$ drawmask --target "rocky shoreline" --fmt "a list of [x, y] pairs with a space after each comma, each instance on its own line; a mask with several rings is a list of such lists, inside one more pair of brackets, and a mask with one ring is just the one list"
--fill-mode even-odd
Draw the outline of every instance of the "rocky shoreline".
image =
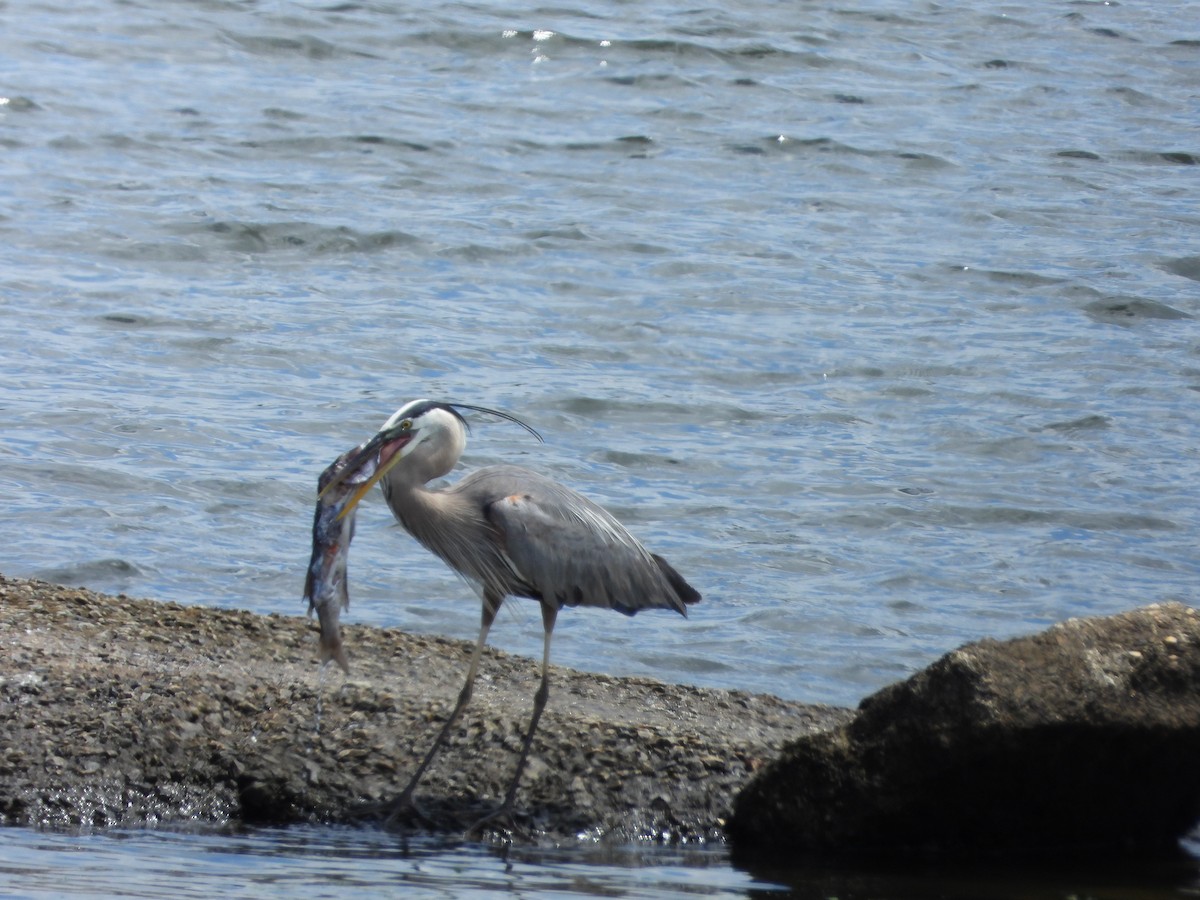
[[[0, 576], [0, 824], [60, 827], [93, 827], [184, 822], [277, 824], [360, 821], [402, 787], [458, 695], [471, 644], [352, 624], [345, 627], [353, 675], [319, 671], [315, 625], [305, 618], [164, 603]], [[554, 669], [552, 690], [518, 799], [523, 830], [549, 840], [720, 840], [735, 796], [757, 770], [791, 740], [845, 724], [852, 711], [756, 695]], [[539, 672], [537, 662], [488, 649], [472, 703], [421, 784], [422, 830], [458, 832], [497, 803], [512, 772]]]

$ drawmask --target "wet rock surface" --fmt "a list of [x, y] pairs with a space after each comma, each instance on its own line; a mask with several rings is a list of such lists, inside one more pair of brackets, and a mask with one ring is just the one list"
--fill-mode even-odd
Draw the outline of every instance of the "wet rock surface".
[[[0, 577], [0, 823], [82, 827], [186, 821], [268, 823], [373, 820], [372, 806], [397, 795], [453, 706], [466, 670], [471, 644], [350, 624], [345, 629], [353, 677], [318, 670], [315, 624], [306, 619], [107, 596], [86, 590]], [[541, 839], [720, 839], [733, 796], [752, 773], [798, 735], [826, 730], [847, 721], [850, 711], [765, 697], [554, 669], [550, 698], [518, 797], [518, 827]], [[435, 831], [460, 831], [499, 802], [511, 776], [539, 675], [538, 662], [488, 650], [471, 703], [418, 789], [424, 819], [398, 823]]]
[[1001, 856], [1170, 852], [1200, 816], [1200, 612], [1179, 604], [1161, 604], [1110, 617], [1069, 620], [1034, 636], [1005, 641], [983, 640], [949, 653], [928, 668], [863, 700], [854, 719], [840, 728], [794, 741], [739, 794], [728, 829], [740, 853], [795, 859], [797, 855], [880, 855]]

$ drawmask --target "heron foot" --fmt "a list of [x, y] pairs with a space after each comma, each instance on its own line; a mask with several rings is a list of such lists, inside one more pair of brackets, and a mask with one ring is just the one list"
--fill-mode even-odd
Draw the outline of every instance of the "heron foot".
[[361, 805], [349, 813], [350, 817], [358, 819], [381, 819], [384, 828], [393, 827], [400, 819], [405, 819], [411, 824], [415, 823], [432, 829], [438, 827], [435, 819], [420, 806], [410, 792], [406, 791], [394, 799]]
[[401, 817], [431, 828], [437, 826], [434, 818], [425, 811], [416, 801], [411, 791], [406, 790], [387, 806], [387, 814], [384, 820], [384, 827], [392, 827]]
[[517, 822], [517, 815], [511, 803], [506, 803], [479, 819], [465, 831], [464, 837], [469, 840], [481, 840], [486, 831], [493, 831], [510, 840], [515, 837], [522, 841], [529, 843], [536, 843], [532, 831]]

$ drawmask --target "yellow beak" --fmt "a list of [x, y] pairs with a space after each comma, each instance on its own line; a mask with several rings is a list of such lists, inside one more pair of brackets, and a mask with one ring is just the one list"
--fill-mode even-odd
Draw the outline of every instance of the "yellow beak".
[[354, 493], [349, 497], [335, 519], [339, 522], [346, 517], [377, 482], [378, 482], [399, 462], [402, 456], [398, 449], [385, 464], [379, 467], [371, 477], [356, 489]]
[[339, 487], [362, 466], [363, 462], [373, 453], [377, 452], [380, 442], [378, 436], [360, 448], [356, 454], [348, 459], [337, 473], [319, 492], [317, 496], [318, 501], [322, 500], [329, 493]]

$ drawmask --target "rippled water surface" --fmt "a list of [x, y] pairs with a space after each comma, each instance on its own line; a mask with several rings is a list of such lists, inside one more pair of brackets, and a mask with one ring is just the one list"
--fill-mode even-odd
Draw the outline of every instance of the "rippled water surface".
[[[560, 853], [552, 851], [481, 852], [478, 848], [428, 840], [406, 841], [390, 835], [336, 828], [295, 828], [238, 835], [190, 834], [140, 831], [78, 836], [5, 831], [11, 856], [0, 862], [0, 876], [21, 874], [29, 896], [99, 896], [195, 898], [261, 896], [282, 897], [401, 896], [414, 898], [516, 896], [630, 896], [734, 898], [759, 885], [773, 890], [779, 887], [730, 868], [722, 850], [629, 850]], [[63, 864], [64, 851], [82, 853], [76, 865]], [[117, 865], [124, 869], [118, 878], [112, 874]]]
[[[0, 6], [6, 52], [0, 58], [0, 402], [4, 416], [0, 571], [159, 598], [298, 614], [316, 474], [406, 400], [430, 395], [519, 413], [547, 437], [541, 446], [513, 426], [477, 420], [465, 466], [512, 460], [547, 471], [607, 504], [705, 593], [690, 619], [577, 612], [559, 618], [554, 659], [577, 667], [848, 704], [969, 639], [1029, 632], [1061, 618], [1197, 596], [1200, 217], [1196, 205], [1200, 23], [1159, 2], [771, 4], [581, 3], [544, 7], [460, 3], [84, 2]], [[479, 615], [471, 593], [401, 533], [377, 498], [360, 514], [349, 619], [469, 638]], [[492, 632], [495, 644], [533, 656], [540, 651], [538, 616], [515, 602]]]
[[836, 866], [754, 871], [731, 865], [723, 848], [514, 849], [499, 851], [433, 840], [404, 840], [391, 835], [340, 828], [293, 828], [236, 834], [124, 831], [87, 835], [40, 833], [13, 829], [0, 830], [0, 896], [83, 897], [175, 898], [179, 900], [255, 897], [296, 898], [356, 897], [457, 898], [512, 897], [640, 897], [723, 900], [752, 897], [785, 900], [866, 900], [873, 897], [1043, 900], [1084, 897], [1162, 900], [1200, 896], [1200, 876], [1194, 859], [1133, 865], [1117, 862], [1096, 866], [1044, 866], [1032, 870], [1000, 864], [981, 867], [882, 866], [851, 869]]

